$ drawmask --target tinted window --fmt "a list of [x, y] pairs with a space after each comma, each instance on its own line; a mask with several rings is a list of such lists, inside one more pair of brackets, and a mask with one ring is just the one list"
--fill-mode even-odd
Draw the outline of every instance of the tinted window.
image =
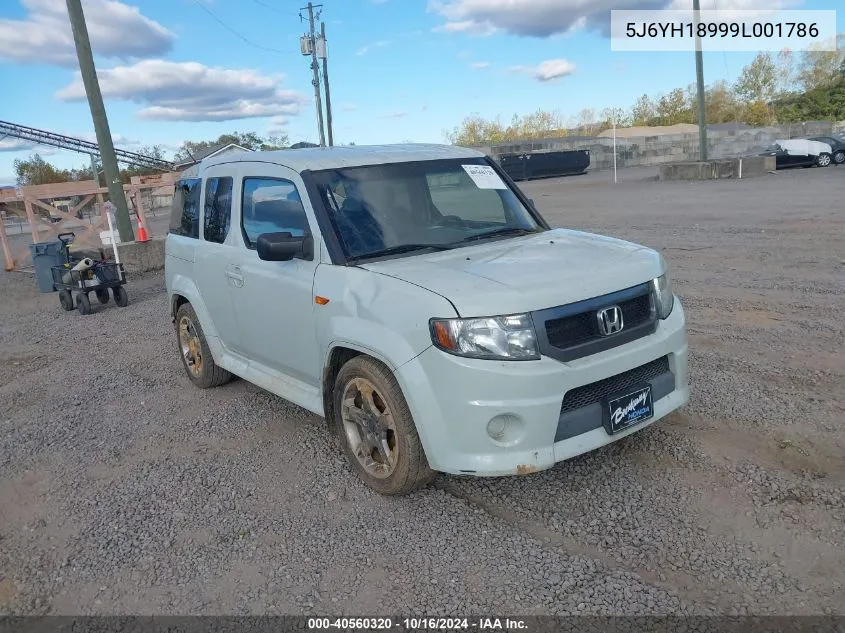
[[420, 245], [451, 248], [475, 243], [494, 230], [502, 240], [502, 229], [513, 229], [510, 236], [542, 230], [529, 211], [484, 158], [469, 158], [398, 163], [318, 171], [313, 173], [321, 200], [328, 212], [339, 241], [348, 257], [365, 257], [370, 253], [409, 246], [408, 254], [414, 254]]
[[300, 197], [294, 184], [290, 181], [278, 179], [246, 178], [243, 184], [242, 209], [242, 230], [247, 247], [254, 248], [258, 237], [263, 233], [287, 232], [296, 238], [305, 235], [308, 231], [307, 219]]
[[232, 199], [232, 178], [228, 177], [221, 178], [209, 178], [206, 182], [205, 209], [204, 214], [204, 240], [223, 244], [227, 236], [230, 223]]
[[179, 180], [175, 185], [171, 212], [170, 233], [195, 238], [199, 239], [199, 225], [200, 193], [201, 179]]

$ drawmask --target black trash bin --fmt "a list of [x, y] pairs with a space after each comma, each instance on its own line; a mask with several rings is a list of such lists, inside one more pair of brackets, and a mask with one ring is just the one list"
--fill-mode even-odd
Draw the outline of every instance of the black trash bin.
[[38, 286], [41, 293], [49, 293], [54, 291], [52, 271], [52, 267], [57, 266], [62, 266], [65, 262], [65, 244], [60, 240], [30, 244], [31, 255], [36, 275]]

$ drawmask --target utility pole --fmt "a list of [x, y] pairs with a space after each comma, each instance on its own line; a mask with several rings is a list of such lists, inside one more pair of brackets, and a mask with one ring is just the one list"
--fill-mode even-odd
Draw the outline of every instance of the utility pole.
[[306, 36], [309, 40], [309, 48], [312, 61], [311, 65], [313, 76], [313, 83], [315, 95], [315, 101], [318, 118], [318, 123], [320, 142], [320, 146], [326, 146], [324, 129], [319, 75], [319, 67], [317, 57], [315, 30], [314, 8], [319, 8], [323, 5], [313, 5], [310, 1], [307, 6], [309, 17], [310, 35]]
[[321, 21], [321, 37], [323, 44], [323, 75], [325, 86], [326, 110], [326, 124], [328, 136], [328, 143], [329, 147], [333, 147], [333, 129], [331, 103], [329, 78], [327, 61], [328, 55], [327, 44], [325, 30], [325, 23]]
[[700, 159], [702, 162], [707, 160], [707, 132], [706, 113], [705, 88], [703, 70], [703, 54], [701, 40], [698, 34], [698, 25], [700, 22], [700, 0], [693, 0], [693, 4], [695, 28], [695, 54], [697, 85], [700, 155]]
[[114, 205], [120, 239], [124, 242], [131, 242], [135, 239], [122, 184], [119, 174], [115, 152], [96, 72], [85, 19], [80, 0], [66, 0], [67, 8], [71, 25], [82, 78], [92, 116], [110, 200]]

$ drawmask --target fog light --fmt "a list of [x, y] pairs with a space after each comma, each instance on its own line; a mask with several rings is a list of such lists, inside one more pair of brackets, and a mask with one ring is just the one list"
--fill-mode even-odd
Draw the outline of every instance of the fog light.
[[519, 443], [523, 438], [525, 434], [525, 424], [521, 417], [510, 414], [502, 414], [496, 416], [489, 421], [487, 425], [487, 432], [492, 441], [499, 445], [511, 447]]
[[503, 415], [492, 419], [488, 422], [487, 429], [488, 434], [493, 440], [500, 441], [504, 438], [506, 427], [506, 421]]

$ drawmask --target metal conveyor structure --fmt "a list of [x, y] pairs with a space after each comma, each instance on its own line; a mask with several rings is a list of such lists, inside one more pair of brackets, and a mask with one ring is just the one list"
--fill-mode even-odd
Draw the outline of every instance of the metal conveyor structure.
[[[86, 154], [100, 158], [99, 148], [97, 144], [77, 138], [7, 122], [0, 120], [0, 140], [8, 136], [28, 141], [40, 145], [54, 147]], [[172, 162], [153, 158], [137, 153], [115, 148], [115, 153], [118, 161], [131, 166], [174, 171], [176, 165]]]

